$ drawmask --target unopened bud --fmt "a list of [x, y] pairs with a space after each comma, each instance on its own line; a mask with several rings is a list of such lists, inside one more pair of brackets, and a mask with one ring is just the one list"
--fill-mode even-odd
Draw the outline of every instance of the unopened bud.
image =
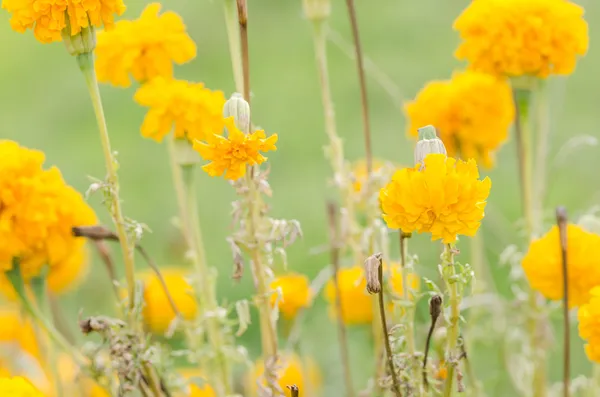
[[304, 12], [307, 18], [312, 21], [318, 21], [326, 19], [330, 16], [331, 10], [331, 5], [330, 0], [303, 0], [303, 6]]
[[364, 265], [366, 284], [367, 291], [371, 294], [378, 293], [381, 291], [381, 284], [379, 274], [381, 270], [380, 268], [382, 264], [382, 253], [377, 253], [370, 256], [365, 260]]
[[435, 127], [429, 125], [418, 129], [419, 136], [419, 140], [417, 143], [414, 154], [414, 158], [415, 164], [421, 164], [421, 170], [424, 166], [424, 160], [427, 155], [436, 153], [446, 155], [447, 153], [446, 149], [442, 141], [437, 136]]
[[429, 304], [430, 308], [430, 316], [433, 324], [434, 323], [435, 323], [437, 319], [440, 315], [441, 314], [442, 306], [443, 301], [441, 296], [439, 295], [434, 295], [430, 300]]
[[79, 55], [92, 53], [96, 46], [96, 40], [95, 27], [92, 25], [81, 29], [79, 33], [72, 36], [70, 20], [68, 16], [65, 19], [66, 26], [62, 29], [61, 34], [64, 43], [70, 55], [76, 56]]
[[247, 134], [250, 130], [250, 107], [248, 103], [241, 94], [237, 93], [233, 93], [229, 100], [227, 100], [224, 106], [223, 111], [223, 115], [225, 118], [230, 117], [234, 117], [235, 124], [239, 130]]

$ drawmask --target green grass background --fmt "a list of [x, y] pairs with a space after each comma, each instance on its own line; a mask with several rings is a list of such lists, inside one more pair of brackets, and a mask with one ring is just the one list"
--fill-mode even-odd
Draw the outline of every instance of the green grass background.
[[[269, 133], [279, 133], [278, 151], [270, 155], [273, 216], [300, 220], [305, 237], [289, 249], [289, 267], [313, 277], [329, 262], [326, 253], [310, 253], [326, 242], [325, 200], [337, 197], [328, 183], [331, 172], [322, 150], [326, 140], [309, 23], [303, 17], [300, 1], [251, 0], [249, 30], [254, 120]], [[13, 139], [26, 146], [45, 151], [48, 165], [58, 165], [67, 181], [83, 192], [89, 185], [89, 176], [103, 177], [104, 167], [95, 120], [83, 80], [74, 59], [68, 56], [61, 44], [40, 45], [30, 32], [18, 35], [9, 28], [9, 15], [3, 10], [0, 14], [0, 138]], [[452, 57], [459, 38], [451, 24], [467, 4], [467, 0], [361, 1], [357, 4], [364, 54], [389, 76], [402, 99], [409, 100], [429, 80], [447, 78], [463, 65]], [[588, 55], [579, 62], [575, 75], [550, 80], [552, 141], [549, 155], [548, 214], [556, 205], [565, 204], [573, 217], [598, 203], [598, 169], [600, 162], [596, 147], [582, 147], [559, 163], [555, 154], [574, 136], [583, 134], [598, 138], [600, 91], [599, 3], [586, 1], [586, 16], [590, 29], [590, 47]], [[152, 230], [142, 241], [155, 259], [165, 265], [182, 263], [175, 255], [178, 235], [170, 220], [177, 213], [165, 146], [140, 137], [139, 130], [145, 111], [131, 100], [136, 86], [126, 90], [103, 85], [101, 89], [113, 148], [119, 152], [121, 191], [126, 215], [147, 224]], [[175, 69], [178, 78], [205, 82], [208, 87], [230, 93], [234, 90], [221, 2], [178, 0], [163, 2], [164, 8], [180, 13], [199, 49], [195, 61]], [[500, 152], [496, 168], [486, 172], [494, 181], [486, 218], [482, 227], [491, 274], [502, 292], [509, 293], [507, 269], [498, 267], [498, 254], [511, 242], [523, 244], [518, 232], [520, 212], [514, 141], [509, 141]], [[231, 282], [231, 255], [224, 238], [230, 233], [230, 202], [235, 198], [231, 187], [221, 179], [214, 179], [199, 174], [199, 208], [210, 265], [219, 268], [219, 296], [228, 302], [252, 296], [250, 273], [239, 285]], [[358, 86], [354, 61], [335, 45], [329, 45], [329, 60], [338, 129], [344, 140], [347, 157], [353, 160], [364, 157]], [[368, 79], [375, 156], [409, 165], [414, 144], [405, 138], [405, 119], [400, 107], [372, 77]], [[341, 382], [335, 331], [320, 298], [308, 317], [302, 348], [320, 362], [326, 385], [324, 395], [338, 395]], [[111, 293], [101, 265], [95, 260], [90, 275], [82, 287], [62, 299], [74, 318], [80, 307], [89, 315], [105, 312], [110, 305]], [[479, 378], [486, 380], [488, 395], [511, 395], [496, 346], [482, 346], [472, 353]], [[362, 387], [371, 372], [370, 335], [366, 327], [349, 329], [356, 384]], [[419, 255], [421, 271], [433, 275], [439, 250], [424, 235], [411, 240], [411, 252]], [[333, 1], [332, 28], [349, 43], [351, 38], [344, 1]], [[573, 375], [588, 373], [590, 367], [575, 334]], [[253, 326], [241, 340], [255, 357], [260, 350], [257, 327]], [[552, 347], [551, 376], [554, 381], [560, 377], [560, 342]], [[147, 2], [127, 0], [128, 9], [123, 18], [136, 18]], [[90, 200], [105, 224], [111, 224], [97, 196]], [[467, 263], [469, 251], [467, 241], [462, 242], [460, 260]]]

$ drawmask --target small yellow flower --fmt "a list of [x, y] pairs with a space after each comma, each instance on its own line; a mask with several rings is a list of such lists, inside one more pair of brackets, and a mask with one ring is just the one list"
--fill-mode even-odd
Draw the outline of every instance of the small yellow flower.
[[[354, 267], [341, 269], [338, 273], [338, 284], [340, 292], [340, 297], [342, 309], [342, 316], [344, 323], [352, 325], [359, 324], [367, 324], [371, 322], [373, 318], [373, 305], [372, 298], [366, 293], [366, 280], [363, 274], [363, 268], [360, 266], [352, 266]], [[329, 302], [331, 315], [335, 317], [336, 311], [336, 290], [333, 280], [329, 280], [325, 287], [325, 299]]]
[[178, 371], [180, 375], [184, 377], [189, 382], [188, 384], [189, 386], [185, 392], [181, 394], [181, 397], [216, 397], [216, 394], [213, 388], [206, 382], [201, 386], [194, 383], [193, 378], [201, 378], [203, 381], [204, 379], [201, 372], [197, 369], [182, 369]]
[[[147, 272], [140, 277], [144, 281], [143, 292], [143, 298], [144, 302], [143, 315], [144, 321], [151, 331], [158, 333], [163, 333], [167, 331], [171, 323], [175, 318], [175, 314], [171, 306], [167, 296], [159, 279], [155, 274]], [[185, 278], [185, 272], [180, 269], [173, 268], [160, 270], [169, 291], [178, 309], [186, 320], [190, 320], [196, 316], [198, 309], [198, 305], [195, 298], [193, 288]]]
[[271, 290], [281, 289], [281, 297], [278, 299], [278, 294], [274, 292], [271, 296], [271, 304], [274, 305], [278, 301], [278, 307], [284, 318], [289, 319], [293, 319], [301, 308], [305, 308], [310, 306], [312, 302], [312, 291], [310, 287], [310, 280], [304, 275], [296, 273], [289, 273], [278, 277], [270, 283]]
[[222, 110], [225, 102], [225, 97], [221, 91], [212, 91], [204, 87], [203, 83], [194, 83], [182, 80], [167, 79], [162, 77], [156, 77], [139, 88], [134, 97], [135, 101], [141, 105], [150, 108], [141, 126], [141, 132], [142, 136], [153, 139], [159, 142], [173, 130], [176, 138], [185, 138], [192, 141], [205, 139], [213, 134], [221, 133], [223, 126]]
[[264, 130], [257, 130], [252, 133], [247, 135], [240, 131], [235, 125], [233, 116], [223, 119], [228, 133], [227, 137], [215, 134], [206, 138], [207, 143], [198, 141], [194, 142], [194, 147], [204, 159], [212, 162], [202, 167], [211, 177], [220, 176], [224, 174], [225, 179], [236, 180], [244, 176], [246, 172], [246, 166], [249, 165], [261, 164], [267, 160], [260, 152], [274, 151], [276, 148], [275, 144], [278, 138], [276, 133], [267, 138]]
[[584, 55], [588, 47], [588, 26], [583, 18], [584, 10], [580, 6], [565, 0], [479, 0], [471, 2], [454, 23], [454, 28], [459, 31], [462, 41], [455, 54], [457, 58], [468, 60], [472, 69], [487, 73], [511, 77], [530, 75], [544, 78], [551, 74], [568, 75], [574, 70], [578, 55]]
[[600, 363], [600, 286], [596, 286], [589, 291], [590, 299], [586, 303], [582, 304], [578, 311], [579, 330], [579, 334], [581, 338], [588, 342], [584, 348], [589, 359], [597, 363]]
[[424, 160], [425, 168], [420, 170], [420, 164], [413, 168], [404, 168], [395, 173], [390, 183], [380, 191], [380, 200], [384, 219], [388, 227], [400, 229], [405, 233], [418, 232], [428, 232], [432, 234], [432, 240], [442, 239], [445, 244], [455, 242], [458, 235], [474, 236], [480, 225], [491, 186], [490, 178], [480, 179], [476, 162], [472, 159], [467, 162], [447, 157], [442, 154], [429, 154]]
[[446, 147], [449, 156], [466, 159], [473, 158], [484, 166], [489, 167], [493, 165], [494, 152], [506, 141], [515, 114], [512, 93], [508, 82], [487, 74], [471, 71], [455, 73], [450, 80], [430, 82], [421, 90], [414, 100], [404, 105], [408, 120], [408, 135], [418, 138], [418, 129], [424, 125], [434, 125]]
[[138, 82], [146, 82], [157, 76], [168, 78], [173, 76], [173, 63], [182, 64], [192, 60], [196, 55], [196, 45], [186, 32], [186, 27], [179, 15], [171, 11], [158, 15], [162, 6], [158, 3], [151, 3], [144, 10], [139, 19], [131, 21], [123, 20], [116, 23], [115, 28], [98, 34], [97, 39], [95, 66], [99, 82], [108, 82], [116, 86], [127, 87], [131, 84], [130, 73]]
[[[291, 353], [282, 353], [277, 364], [278, 385], [282, 390], [287, 391], [287, 386], [296, 385], [301, 391], [309, 389], [314, 390], [320, 386], [314, 383], [319, 381], [319, 372], [314, 362], [309, 362], [310, 368], [305, 368], [301, 358], [295, 354]], [[255, 363], [255, 371], [246, 375], [246, 390], [250, 396], [257, 396], [258, 384], [266, 385], [264, 378], [264, 363], [261, 358]]]
[[121, 15], [126, 8], [122, 0], [95, 0], [77, 1], [55, 0], [2, 0], [2, 7], [12, 14], [10, 22], [12, 29], [21, 34], [28, 29], [33, 29], [35, 37], [42, 43], [61, 41], [61, 31], [67, 27], [67, 18], [71, 30], [70, 35], [76, 35], [83, 29], [91, 26], [100, 27], [104, 25], [107, 29], [114, 25], [114, 15]]
[[5, 377], [0, 378], [0, 396], [21, 397], [44, 397], [45, 395], [37, 389], [26, 379], [22, 377], [11, 377], [13, 378]]
[[[600, 236], [586, 231], [574, 224], [569, 224], [567, 228], [567, 238], [568, 254], [567, 259], [568, 273], [569, 307], [577, 307], [588, 301], [590, 289], [600, 284]], [[554, 300], [562, 299], [563, 295], [562, 266], [562, 260], [558, 227], [554, 226], [545, 235], [531, 243], [527, 252], [522, 261], [522, 265], [526, 276], [532, 288], [543, 294], [546, 298]]]

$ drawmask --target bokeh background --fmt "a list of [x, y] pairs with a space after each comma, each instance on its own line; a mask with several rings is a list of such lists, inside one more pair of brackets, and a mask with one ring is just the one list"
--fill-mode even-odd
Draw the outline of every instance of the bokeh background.
[[[325, 201], [337, 198], [329, 183], [331, 172], [322, 150], [326, 142], [310, 25], [303, 16], [300, 1], [253, 0], [249, 6], [249, 26], [253, 119], [269, 133], [279, 133], [278, 151], [270, 155], [273, 216], [300, 220], [305, 236], [288, 250], [289, 268], [314, 277], [328, 262], [328, 254], [321, 249], [327, 241]], [[21, 36], [10, 29], [8, 13], [0, 11], [0, 138], [13, 139], [26, 146], [45, 151], [48, 165], [58, 165], [68, 182], [84, 192], [90, 184], [90, 176], [103, 178], [104, 166], [92, 108], [75, 61], [60, 44], [40, 45], [30, 33]], [[406, 136], [402, 102], [411, 99], [428, 80], [450, 78], [451, 72], [464, 66], [452, 57], [459, 39], [451, 24], [469, 2], [465, 0], [376, 1], [358, 0], [357, 5], [364, 52], [370, 69], [368, 83], [375, 156], [402, 164], [411, 164], [413, 144]], [[600, 87], [600, 3], [585, 0], [586, 16], [590, 30], [590, 49], [570, 78], [554, 78], [549, 81], [552, 138], [548, 161], [549, 176], [547, 198], [548, 222], [552, 222], [552, 208], [564, 203], [575, 218], [599, 203], [598, 154]], [[132, 101], [136, 85], [128, 89], [101, 86], [109, 130], [120, 164], [121, 193], [126, 215], [148, 225], [152, 232], [145, 235], [142, 242], [154, 258], [163, 265], [180, 264], [180, 241], [172, 220], [177, 211], [165, 146], [141, 137], [139, 130], [145, 111]], [[176, 11], [183, 17], [199, 49], [195, 61], [176, 68], [176, 77], [203, 82], [210, 88], [223, 90], [228, 97], [234, 89], [221, 1], [174, 0], [162, 2], [164, 9]], [[482, 230], [490, 273], [502, 294], [510, 297], [509, 268], [499, 266], [499, 255], [508, 244], [523, 242], [519, 233], [520, 206], [514, 141], [510, 141], [501, 149], [495, 169], [486, 172], [494, 181]], [[354, 61], [349, 55], [351, 35], [344, 1], [334, 0], [329, 60], [337, 123], [349, 159], [358, 160], [364, 157], [358, 86]], [[234, 193], [225, 181], [202, 174], [199, 178], [199, 208], [209, 262], [219, 270], [218, 293], [227, 302], [250, 297], [253, 291], [249, 272], [238, 285], [231, 280], [231, 255], [225, 238], [231, 231], [230, 211]], [[326, 395], [339, 395], [341, 376], [335, 330], [321, 297], [307, 316], [301, 349], [316, 358], [322, 369]], [[88, 315], [111, 312], [111, 298], [107, 277], [98, 261], [94, 259], [86, 282], [61, 300], [74, 319], [79, 309]], [[470, 354], [489, 395], [511, 395], [498, 345], [482, 345]], [[371, 337], [367, 327], [350, 328], [351, 347], [356, 385], [362, 387], [372, 371]], [[409, 251], [419, 255], [421, 272], [434, 276], [439, 252], [426, 236], [414, 236]], [[590, 366], [574, 333], [574, 375], [589, 373]], [[254, 358], [259, 351], [258, 326], [254, 326], [240, 339]], [[558, 331], [550, 362], [552, 379], [559, 379], [561, 335]], [[124, 18], [137, 18], [147, 1], [129, 1]], [[98, 196], [89, 199], [105, 224], [111, 224]], [[459, 260], [468, 262], [469, 249], [465, 240]], [[421, 346], [426, 330], [417, 334]]]

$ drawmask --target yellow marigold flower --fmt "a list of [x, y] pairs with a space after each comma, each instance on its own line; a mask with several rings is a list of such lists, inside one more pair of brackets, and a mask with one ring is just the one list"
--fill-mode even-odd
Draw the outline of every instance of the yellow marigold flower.
[[289, 273], [278, 277], [270, 283], [271, 290], [281, 289], [281, 298], [274, 291], [271, 297], [271, 304], [274, 305], [277, 303], [280, 311], [285, 319], [293, 319], [300, 309], [311, 306], [313, 293], [310, 287], [310, 280], [304, 275], [296, 273]]
[[159, 15], [161, 7], [160, 3], [151, 3], [144, 10], [139, 19], [131, 21], [123, 20], [116, 23], [115, 28], [98, 34], [97, 39], [95, 68], [99, 82], [108, 82], [116, 86], [128, 87], [130, 83], [130, 73], [138, 82], [146, 82], [157, 76], [168, 77], [173, 77], [173, 63], [182, 64], [192, 60], [196, 55], [196, 45], [186, 32], [186, 28], [180, 16], [174, 12], [168, 11]]
[[26, 379], [22, 377], [4, 377], [0, 379], [0, 396], [21, 397], [44, 397], [44, 394], [37, 389]]
[[84, 246], [84, 241], [80, 241], [80, 244], [65, 258], [54, 266], [47, 279], [49, 290], [56, 294], [58, 294], [69, 291], [76, 287], [79, 283], [88, 273], [89, 255], [86, 244]]
[[[583, 230], [580, 226], [569, 224], [567, 228], [567, 238], [568, 254], [567, 259], [568, 271], [569, 307], [577, 307], [587, 302], [590, 296], [589, 291], [594, 287], [600, 284], [600, 236]], [[554, 300], [563, 299], [562, 262], [558, 227], [554, 226], [545, 235], [531, 243], [527, 252], [522, 261], [522, 265], [526, 276], [532, 288], [543, 294], [546, 298]]]
[[45, 264], [49, 265], [50, 273], [84, 243], [83, 239], [72, 236], [72, 227], [96, 224], [95, 214], [79, 193], [65, 183], [58, 169], [42, 170], [41, 165], [44, 158], [41, 152], [26, 149], [11, 141], [0, 141], [0, 209], [0, 270], [5, 271], [12, 269], [12, 259], [16, 257], [20, 258], [21, 273], [26, 280], [37, 275]]
[[[342, 310], [342, 316], [344, 323], [352, 325], [357, 324], [366, 324], [371, 322], [373, 318], [373, 305], [371, 297], [366, 293], [366, 280], [363, 274], [363, 268], [360, 266], [352, 266], [354, 267], [341, 269], [338, 274], [338, 284], [340, 291], [340, 295]], [[330, 305], [330, 312], [332, 316], [336, 315], [336, 294], [335, 285], [333, 279], [328, 281], [325, 287], [325, 297]]]
[[240, 131], [235, 125], [233, 116], [223, 119], [228, 133], [227, 137], [215, 134], [206, 138], [207, 143], [198, 141], [194, 142], [194, 147], [205, 160], [212, 162], [202, 167], [211, 177], [220, 176], [224, 174], [225, 179], [236, 180], [244, 176], [246, 172], [246, 166], [249, 165], [261, 164], [267, 160], [260, 152], [274, 151], [276, 148], [275, 144], [278, 138], [276, 133], [267, 138], [264, 130], [257, 130], [252, 133], [247, 135]]
[[185, 138], [191, 141], [204, 140], [216, 133], [221, 133], [223, 126], [222, 110], [225, 102], [224, 94], [220, 91], [212, 91], [204, 87], [203, 83], [194, 83], [182, 80], [167, 79], [162, 77], [156, 77], [139, 88], [134, 97], [135, 101], [139, 104], [150, 108], [141, 126], [141, 135], [153, 139], [159, 142], [173, 129], [176, 138]]
[[112, 27], [114, 23], [114, 15], [121, 15], [126, 8], [122, 0], [88, 0], [84, 1], [48, 0], [2, 0], [2, 7], [12, 14], [10, 22], [12, 29], [20, 33], [24, 32], [28, 29], [33, 29], [35, 37], [42, 43], [61, 41], [61, 31], [69, 25], [71, 30], [69, 34], [74, 35], [80, 33], [82, 29], [92, 26], [99, 27], [103, 25], [108, 28]]
[[428, 232], [432, 234], [432, 240], [442, 239], [445, 244], [455, 242], [458, 235], [474, 236], [480, 225], [491, 186], [490, 178], [480, 179], [476, 162], [472, 159], [467, 162], [447, 157], [442, 154], [429, 154], [424, 160], [425, 168], [420, 171], [420, 164], [413, 168], [406, 168], [396, 171], [391, 182], [380, 191], [380, 200], [384, 219], [388, 227], [401, 229], [404, 233], [419, 232]]
[[[163, 333], [167, 331], [171, 323], [175, 318], [175, 314], [171, 306], [167, 296], [159, 279], [154, 273], [148, 273], [140, 278], [144, 281], [143, 292], [143, 298], [144, 302], [143, 315], [144, 321], [151, 331], [158, 333]], [[178, 309], [186, 320], [192, 319], [196, 316], [198, 309], [198, 305], [192, 287], [185, 278], [185, 272], [181, 269], [172, 268], [160, 270], [169, 291]]]
[[514, 118], [514, 104], [510, 85], [506, 81], [487, 74], [471, 71], [455, 73], [450, 80], [430, 82], [420, 91], [414, 100], [405, 105], [405, 110], [408, 120], [408, 135], [418, 139], [418, 129], [424, 125], [434, 125], [446, 147], [449, 156], [466, 159], [473, 158], [486, 167], [492, 166], [494, 153], [508, 137], [508, 132]]
[[596, 286], [589, 291], [590, 299], [586, 303], [582, 304], [578, 311], [579, 331], [580, 337], [589, 343], [584, 347], [589, 360], [600, 363], [600, 287]]
[[[277, 365], [279, 368], [277, 372], [278, 376], [278, 384], [281, 389], [285, 391], [288, 385], [297, 385], [300, 390], [314, 390], [320, 386], [314, 383], [319, 381], [319, 372], [314, 363], [310, 364], [311, 368], [305, 368], [301, 358], [295, 354], [283, 353], [280, 357]], [[246, 376], [246, 390], [250, 396], [257, 396], [258, 384], [266, 385], [264, 378], [264, 361], [260, 359], [256, 362], [254, 372], [250, 373]]]
[[580, 6], [565, 0], [478, 0], [472, 2], [457, 19], [453, 27], [458, 30], [463, 41], [455, 53], [457, 58], [469, 61], [471, 68], [487, 73], [512, 77], [528, 75], [544, 78], [551, 74], [567, 75], [574, 70], [578, 55], [584, 55], [588, 47], [588, 26], [583, 17], [584, 10]]
[[0, 310], [0, 340], [0, 344], [10, 344], [27, 353], [33, 357], [39, 359], [40, 357], [40, 352], [38, 343], [36, 338], [35, 331], [31, 322], [23, 317], [16, 308], [10, 308], [8, 307]]
[[184, 377], [189, 382], [188, 385], [189, 386], [185, 392], [181, 394], [181, 397], [216, 397], [216, 394], [213, 388], [207, 383], [205, 383], [201, 386], [194, 383], [193, 378], [201, 378], [203, 381], [204, 379], [201, 372], [197, 369], [182, 369], [178, 371], [180, 375]]

